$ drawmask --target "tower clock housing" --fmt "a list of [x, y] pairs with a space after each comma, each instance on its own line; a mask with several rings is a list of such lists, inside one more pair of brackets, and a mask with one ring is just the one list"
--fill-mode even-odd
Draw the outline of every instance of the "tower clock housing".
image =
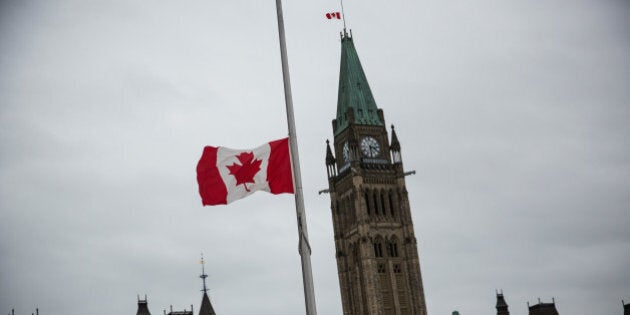
[[383, 112], [377, 107], [354, 45], [352, 36], [344, 31], [341, 40], [341, 60], [336, 118], [332, 122], [334, 137], [333, 150], [327, 140], [326, 160], [334, 233], [338, 273], [344, 314], [369, 315], [427, 315], [416, 238], [414, 232], [404, 174], [399, 141], [392, 125], [390, 142]]

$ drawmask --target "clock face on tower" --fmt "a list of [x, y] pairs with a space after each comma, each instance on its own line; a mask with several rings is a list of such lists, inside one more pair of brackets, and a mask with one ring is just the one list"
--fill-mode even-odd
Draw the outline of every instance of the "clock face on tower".
[[374, 158], [378, 156], [380, 153], [380, 146], [378, 142], [375, 138], [368, 136], [362, 139], [360, 144], [362, 152], [364, 155], [370, 158]]

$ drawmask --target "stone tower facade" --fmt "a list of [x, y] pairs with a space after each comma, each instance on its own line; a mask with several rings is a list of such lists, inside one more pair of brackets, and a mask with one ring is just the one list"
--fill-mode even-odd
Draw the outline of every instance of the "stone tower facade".
[[334, 137], [333, 150], [327, 140], [326, 163], [329, 183], [338, 273], [342, 298], [343, 314], [368, 315], [426, 315], [426, 308], [418, 253], [405, 181], [400, 144], [392, 125], [390, 142], [382, 109], [377, 108], [350, 34], [344, 30], [341, 40], [341, 64], [336, 118], [332, 121]]

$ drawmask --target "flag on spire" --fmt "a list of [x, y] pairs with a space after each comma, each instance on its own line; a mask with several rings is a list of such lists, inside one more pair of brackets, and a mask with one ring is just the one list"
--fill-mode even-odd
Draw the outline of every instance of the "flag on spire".
[[197, 167], [197, 180], [203, 205], [212, 205], [227, 204], [231, 202], [248, 196], [259, 190], [266, 191], [273, 194], [294, 193], [288, 143], [288, 137], [280, 140], [275, 140], [253, 149], [243, 149], [239, 150], [221, 147], [206, 146]]
[[330, 20], [331, 19], [341, 19], [341, 15], [340, 12], [333, 12], [329, 13], [326, 13], [326, 18]]

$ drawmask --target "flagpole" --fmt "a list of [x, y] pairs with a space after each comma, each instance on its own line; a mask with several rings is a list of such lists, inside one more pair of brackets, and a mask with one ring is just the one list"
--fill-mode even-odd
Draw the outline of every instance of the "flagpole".
[[346, 23], [344, 10], [343, 5], [343, 0], [339, 1], [341, 2], [341, 11], [342, 17], [344, 28], [344, 33], [346, 29]]
[[311, 253], [311, 249], [309, 245], [301, 178], [298, 149], [291, 90], [285, 38], [284, 23], [281, 0], [276, 0], [277, 15], [281, 56], [287, 118], [289, 134], [289, 142], [295, 192], [295, 197], [299, 242], [298, 250], [301, 257], [302, 272], [305, 302], [306, 312], [307, 315], [317, 315], [316, 311], [312, 271], [310, 257]]

